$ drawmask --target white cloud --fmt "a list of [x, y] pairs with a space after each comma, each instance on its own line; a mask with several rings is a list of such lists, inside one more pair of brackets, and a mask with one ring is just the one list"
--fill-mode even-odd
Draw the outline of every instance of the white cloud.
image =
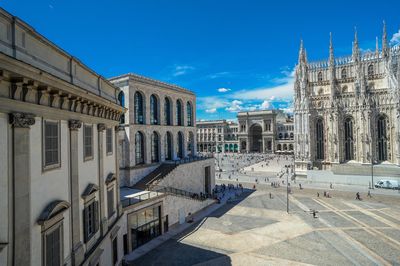
[[224, 93], [229, 91], [232, 89], [226, 88], [220, 88], [219, 87], [218, 92]]
[[269, 109], [271, 105], [269, 101], [268, 100], [264, 100], [260, 107], [260, 109], [264, 109], [265, 111], [265, 109]]
[[243, 102], [239, 100], [233, 100], [228, 107], [225, 108], [226, 111], [233, 112], [238, 112], [242, 110], [244, 108], [241, 106], [243, 103]]
[[190, 71], [194, 69], [194, 67], [187, 65], [175, 65], [174, 67], [173, 74], [171, 74], [175, 77], [187, 74]]
[[400, 28], [399, 31], [396, 33], [394, 33], [390, 41], [390, 44], [393, 45], [400, 44]]
[[212, 108], [210, 109], [206, 109], [205, 112], [208, 113], [216, 113], [217, 109], [216, 108]]

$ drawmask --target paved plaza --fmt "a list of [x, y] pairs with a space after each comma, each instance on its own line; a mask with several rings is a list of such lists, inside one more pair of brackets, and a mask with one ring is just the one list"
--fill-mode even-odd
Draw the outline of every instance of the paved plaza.
[[[245, 172], [244, 170], [255, 164], [261, 165], [262, 156], [241, 157], [234, 155], [219, 161], [223, 178], [217, 180], [221, 183], [244, 184], [245, 190], [241, 196], [230, 201], [203, 219], [197, 221], [188, 229], [172, 238], [135, 261], [133, 265], [306, 265], [400, 265], [400, 194], [396, 192], [372, 191], [372, 197], [367, 197], [367, 190], [361, 191], [361, 201], [355, 199], [356, 186], [347, 189], [309, 187], [302, 189], [292, 183], [292, 193], [289, 197], [289, 215], [286, 211], [286, 187], [282, 185], [276, 188], [264, 181], [264, 176], [255, 171]], [[272, 168], [269, 182], [282, 181], [276, 174], [280, 169], [279, 164], [283, 165], [289, 162], [285, 159], [281, 159], [280, 163], [273, 159], [268, 164]], [[329, 192], [331, 198], [323, 197], [324, 191]], [[317, 218], [314, 218], [311, 210], [316, 210]]]
[[[322, 265], [400, 265], [400, 209], [398, 205], [400, 198], [392, 196], [380, 195], [360, 201], [355, 200], [352, 192], [335, 192], [333, 198], [316, 197], [316, 190], [296, 190], [290, 197], [290, 213], [286, 214], [286, 195], [283, 189], [263, 189], [242, 194], [242, 198], [234, 200], [195, 224], [189, 229], [166, 242], [137, 260], [134, 265], [299, 265], [303, 264]], [[310, 209], [316, 209], [318, 218], [313, 218]], [[271, 191], [273, 198], [268, 195]]]

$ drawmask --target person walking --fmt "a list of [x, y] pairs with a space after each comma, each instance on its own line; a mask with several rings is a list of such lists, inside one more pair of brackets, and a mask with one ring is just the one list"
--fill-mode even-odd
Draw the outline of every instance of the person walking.
[[370, 199], [372, 197], [371, 194], [370, 190], [368, 190], [368, 193], [367, 195]]
[[361, 200], [360, 195], [360, 193], [358, 191], [356, 194], [356, 198], [357, 200]]

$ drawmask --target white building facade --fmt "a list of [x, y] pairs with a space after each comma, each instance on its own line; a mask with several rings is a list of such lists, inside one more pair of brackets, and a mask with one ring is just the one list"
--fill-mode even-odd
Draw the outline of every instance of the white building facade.
[[122, 262], [123, 252], [123, 234], [126, 230], [119, 202], [118, 156], [116, 146], [117, 140], [116, 127], [124, 110], [117, 101], [119, 89], [46, 39], [23, 21], [0, 9], [0, 188], [0, 265], [114, 265]]
[[238, 124], [230, 121], [222, 120], [207, 120], [205, 121], [197, 121], [197, 150], [200, 152], [238, 152], [238, 136], [237, 138], [238, 130]]
[[353, 169], [374, 164], [385, 165], [386, 169], [400, 166], [400, 88], [399, 84], [400, 76], [400, 51], [399, 46], [389, 47], [387, 38], [386, 27], [384, 26], [381, 49], [379, 49], [377, 39], [375, 52], [361, 54], [358, 44], [357, 32], [355, 36], [352, 55], [344, 58], [334, 58], [332, 36], [330, 42], [329, 57], [327, 61], [312, 63], [307, 62], [307, 58], [305, 50], [301, 44], [294, 88], [295, 154], [296, 175], [306, 175], [307, 169], [330, 169], [334, 171], [341, 169]]

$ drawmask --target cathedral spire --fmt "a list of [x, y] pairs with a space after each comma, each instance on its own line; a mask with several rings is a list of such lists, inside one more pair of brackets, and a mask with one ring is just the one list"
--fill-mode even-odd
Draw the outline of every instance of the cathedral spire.
[[389, 49], [388, 46], [387, 36], [386, 25], [385, 21], [383, 21], [383, 26], [382, 43], [382, 56], [384, 57], [388, 56], [389, 51], [387, 50]]
[[376, 44], [375, 55], [378, 59], [379, 55], [379, 46], [378, 37], [376, 37]]
[[302, 38], [300, 44], [299, 56], [298, 63], [299, 65], [303, 63], [306, 63], [305, 48], [304, 50], [303, 42]]
[[355, 26], [355, 32], [353, 46], [353, 61], [359, 61], [360, 59], [360, 54], [358, 42], [357, 30]]
[[330, 33], [330, 39], [329, 54], [329, 64], [330, 66], [334, 66], [334, 62], [335, 64], [334, 60], [333, 45], [332, 37], [332, 33]]

